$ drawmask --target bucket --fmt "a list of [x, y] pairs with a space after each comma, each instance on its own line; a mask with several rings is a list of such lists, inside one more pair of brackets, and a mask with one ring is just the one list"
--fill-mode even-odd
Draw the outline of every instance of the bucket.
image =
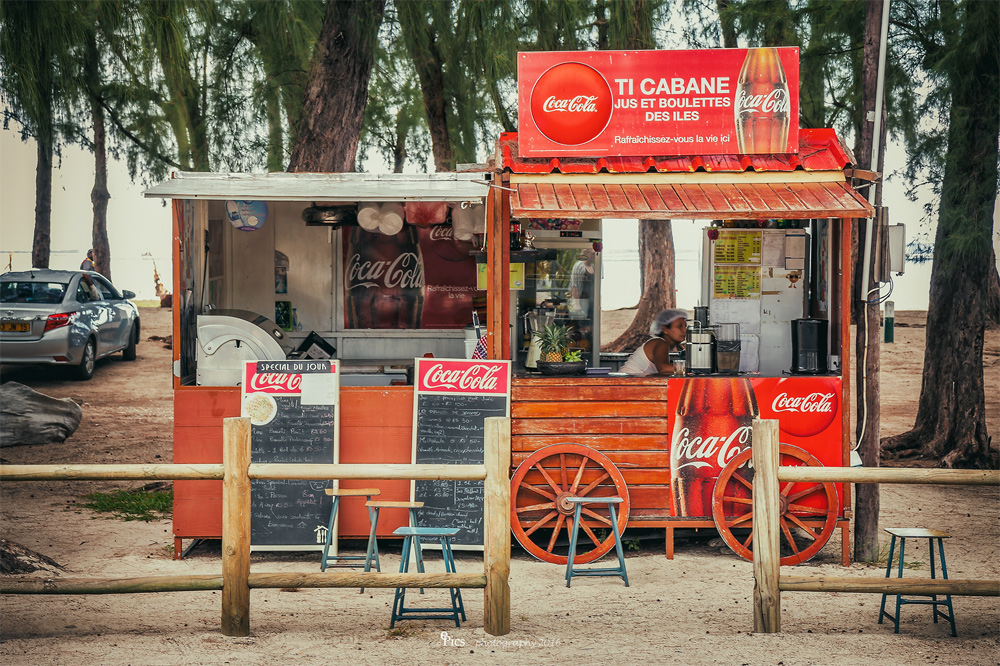
[[477, 334], [477, 329], [474, 325], [469, 325], [464, 328], [465, 336], [464, 342], [465, 344], [465, 359], [472, 359], [474, 351], [479, 338]]

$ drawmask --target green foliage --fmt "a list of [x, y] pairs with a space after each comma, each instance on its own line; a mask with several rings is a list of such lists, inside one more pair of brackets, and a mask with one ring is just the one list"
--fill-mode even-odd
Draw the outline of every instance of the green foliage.
[[577, 349], [566, 352], [563, 356], [563, 362], [578, 362], [582, 360], [582, 350]]
[[85, 496], [88, 501], [81, 505], [99, 513], [109, 513], [111, 517], [126, 521], [141, 521], [148, 522], [170, 516], [172, 512], [173, 491], [148, 491], [141, 489], [135, 490], [116, 490], [109, 493], [97, 492], [91, 493]]

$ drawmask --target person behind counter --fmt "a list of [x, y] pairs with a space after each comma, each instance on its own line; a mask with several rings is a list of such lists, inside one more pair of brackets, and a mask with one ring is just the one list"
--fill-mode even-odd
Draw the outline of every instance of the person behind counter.
[[650, 335], [653, 336], [634, 351], [622, 367], [620, 372], [635, 376], [646, 376], [656, 374], [673, 374], [674, 370], [668, 353], [682, 350], [681, 343], [685, 340], [687, 327], [686, 320], [687, 315], [684, 310], [668, 309], [658, 313], [650, 325]]

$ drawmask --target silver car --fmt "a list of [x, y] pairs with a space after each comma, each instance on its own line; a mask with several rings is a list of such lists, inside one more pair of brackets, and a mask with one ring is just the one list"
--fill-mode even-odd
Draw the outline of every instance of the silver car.
[[96, 360], [121, 350], [124, 360], [134, 360], [140, 333], [140, 321], [137, 307], [127, 299], [136, 297], [132, 291], [119, 291], [105, 278], [96, 272], [36, 269], [0, 274], [0, 364], [50, 364], [71, 366], [75, 376], [82, 380], [90, 379], [93, 374]]

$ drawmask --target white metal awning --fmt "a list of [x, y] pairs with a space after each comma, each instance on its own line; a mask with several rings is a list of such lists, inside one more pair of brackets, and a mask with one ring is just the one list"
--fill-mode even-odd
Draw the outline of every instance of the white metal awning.
[[298, 201], [338, 203], [401, 201], [485, 202], [490, 174], [479, 172], [461, 173], [407, 174], [340, 173], [336, 174], [303, 173], [234, 174], [191, 172], [175, 172], [171, 178], [146, 190], [143, 196], [150, 198], [226, 200]]

